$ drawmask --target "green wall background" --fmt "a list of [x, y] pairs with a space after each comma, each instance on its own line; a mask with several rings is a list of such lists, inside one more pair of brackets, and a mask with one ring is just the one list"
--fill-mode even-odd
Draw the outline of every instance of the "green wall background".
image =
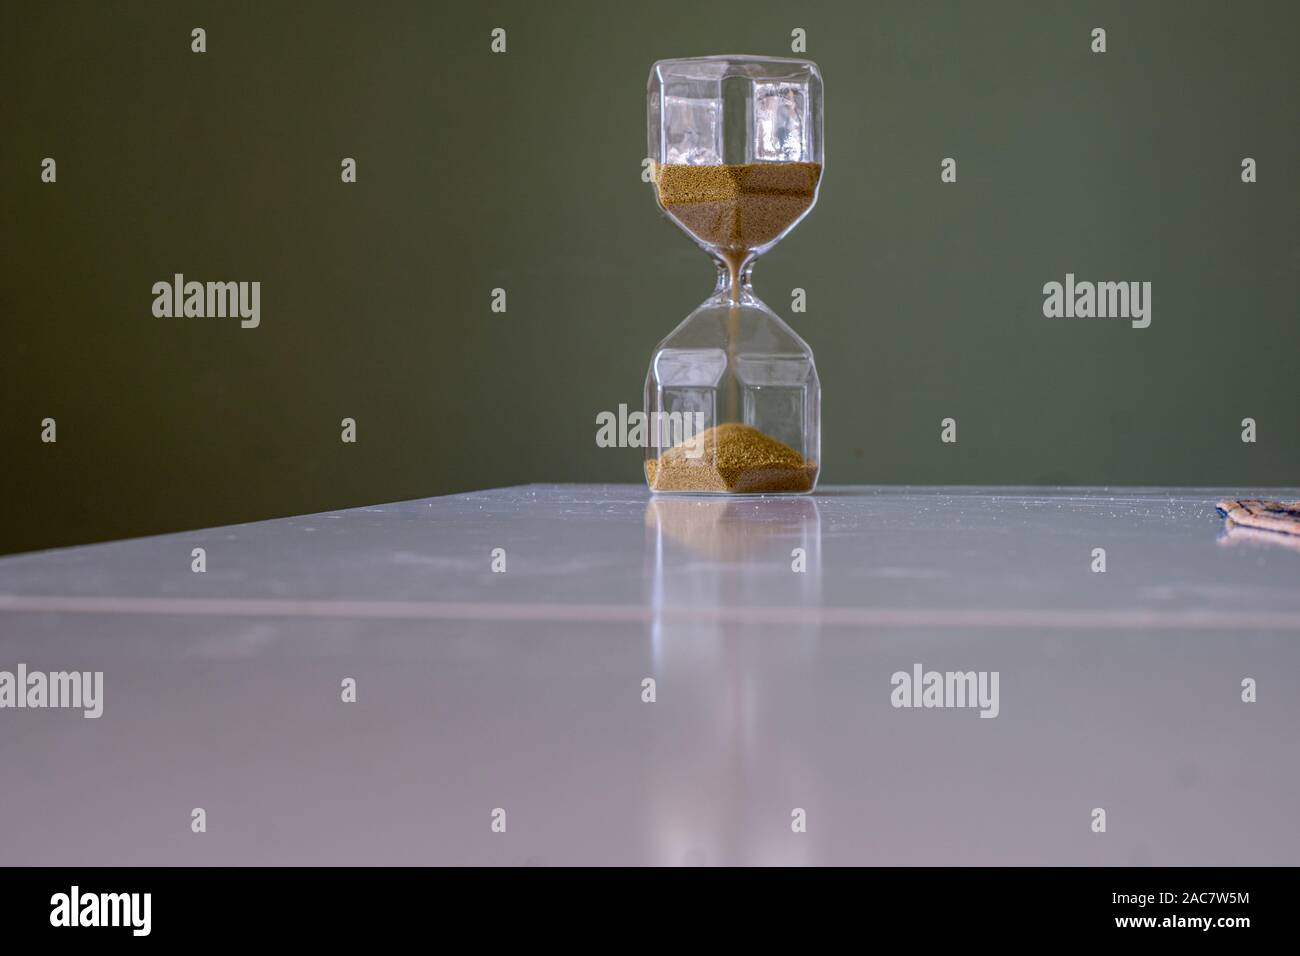
[[[863, 3], [669, 0], [656, 3], [25, 3], [6, 4], [0, 31], [0, 240], [3, 250], [0, 550], [14, 551], [533, 481], [640, 482], [640, 451], [596, 448], [596, 412], [637, 406], [651, 348], [710, 291], [713, 270], [702, 253], [660, 216], [641, 177], [647, 71], [656, 58], [730, 52], [788, 55], [790, 30], [802, 26], [826, 80], [826, 172], [818, 208], [755, 269], [755, 289], [814, 346], [823, 383], [823, 483], [1300, 485], [1297, 187], [1300, 5], [1285, 3]], [[1121, 321], [1052, 321], [1041, 316], [1042, 285], [1072, 272], [1082, 279], [1152, 281], [1153, 325], [1140, 331]], [[151, 284], [177, 272], [198, 280], [261, 280], [262, 326], [243, 331], [235, 320], [153, 318]], [[790, 289], [807, 289], [808, 313], [790, 315]], [[508, 313], [489, 312], [490, 289], [508, 289]], [[957, 418], [958, 444], [939, 442], [939, 421]], [[358, 444], [339, 442], [342, 417], [358, 420]], [[1089, 52], [1092, 27], [1108, 29], [1108, 53]], [[358, 159], [358, 183], [340, 183], [342, 157]], [[39, 441], [43, 417], [58, 419], [57, 445]], [[958, 183], [939, 182], [944, 156], [958, 159]], [[508, 53], [489, 52], [489, 32], [507, 28]], [[1258, 160], [1259, 182], [1239, 181], [1243, 156]], [[43, 157], [58, 160], [58, 183], [39, 182]], [[206, 28], [208, 52], [190, 53], [190, 29]], [[1240, 442], [1240, 420], [1257, 419], [1259, 442]]]

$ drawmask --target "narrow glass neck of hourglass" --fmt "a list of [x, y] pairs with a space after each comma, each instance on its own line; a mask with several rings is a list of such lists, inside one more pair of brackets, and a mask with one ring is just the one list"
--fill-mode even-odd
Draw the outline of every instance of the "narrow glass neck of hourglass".
[[715, 295], [721, 295], [738, 302], [748, 294], [752, 293], [751, 284], [753, 264], [756, 257], [750, 256], [740, 259], [730, 259], [720, 256], [715, 260], [718, 272], [715, 288]]

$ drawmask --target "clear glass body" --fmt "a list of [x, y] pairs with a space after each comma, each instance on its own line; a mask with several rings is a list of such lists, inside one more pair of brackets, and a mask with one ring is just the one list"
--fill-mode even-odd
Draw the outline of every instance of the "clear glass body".
[[645, 470], [648, 486], [657, 493], [706, 494], [805, 494], [814, 490], [820, 470], [820, 388], [812, 352], [806, 343], [754, 294], [750, 282], [754, 260], [786, 235], [815, 204], [823, 170], [821, 78], [816, 65], [806, 60], [726, 56], [660, 61], [653, 66], [648, 89], [648, 128], [656, 198], [662, 211], [716, 260], [717, 278], [713, 294], [661, 342], [652, 356], [644, 390], [648, 427]]

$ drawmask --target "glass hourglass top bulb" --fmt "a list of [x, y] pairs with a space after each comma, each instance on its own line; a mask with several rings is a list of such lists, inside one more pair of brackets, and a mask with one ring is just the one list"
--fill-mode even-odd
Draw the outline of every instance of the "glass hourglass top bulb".
[[652, 68], [649, 86], [649, 140], [657, 197], [664, 212], [700, 244], [732, 266], [765, 251], [799, 221], [815, 202], [822, 173], [822, 114], [820, 73], [811, 61], [768, 57], [715, 56], [659, 61]]

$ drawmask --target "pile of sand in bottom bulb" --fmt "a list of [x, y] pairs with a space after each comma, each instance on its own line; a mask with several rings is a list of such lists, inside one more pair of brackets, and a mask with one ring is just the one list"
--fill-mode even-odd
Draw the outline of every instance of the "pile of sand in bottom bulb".
[[[662, 453], [657, 460], [647, 460], [645, 466], [649, 486], [654, 491], [746, 493], [806, 492], [812, 490], [818, 469], [816, 463], [805, 459], [800, 453], [753, 427], [739, 423], [725, 423], [705, 430], [690, 441], [679, 444]], [[699, 448], [703, 444], [703, 454], [694, 458], [688, 457], [688, 452]]]

